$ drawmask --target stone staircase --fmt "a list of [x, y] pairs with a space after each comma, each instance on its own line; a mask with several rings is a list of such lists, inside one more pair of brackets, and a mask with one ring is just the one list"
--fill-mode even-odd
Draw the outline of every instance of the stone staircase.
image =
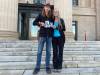
[[[61, 73], [53, 73], [50, 75], [57, 75], [55, 74], [60, 75], [100, 75], [100, 41], [79, 41], [75, 42], [66, 42], [65, 45], [64, 50], [64, 54], [63, 69]], [[32, 73], [36, 63], [37, 48], [38, 44], [37, 41], [15, 41], [11, 40], [13, 41], [2, 40], [1, 42], [0, 40], [0, 75], [32, 75]], [[44, 68], [45, 66], [44, 67], [45, 61], [45, 48], [43, 52], [42, 63], [41, 68], [42, 68], [39, 74], [37, 75], [47, 75]], [[52, 65], [52, 57], [51, 59], [51, 67]]]

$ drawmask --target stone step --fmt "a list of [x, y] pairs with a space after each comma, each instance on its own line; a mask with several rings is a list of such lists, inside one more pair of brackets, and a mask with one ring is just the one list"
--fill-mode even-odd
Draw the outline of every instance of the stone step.
[[33, 44], [23, 43], [18, 44], [16, 43], [2, 43], [1, 45], [0, 43], [0, 48], [32, 48], [33, 46]]
[[[36, 61], [34, 62], [0, 62], [0, 70], [21, 70], [28, 69], [26, 70], [34, 69], [36, 65]], [[100, 62], [91, 61], [87, 62], [83, 61], [85, 62], [75, 61], [64, 61], [63, 64], [63, 68], [99, 68], [100, 66]], [[41, 68], [44, 69], [45, 67], [45, 63], [43, 60], [42, 63]], [[51, 62], [51, 67], [52, 65], [52, 60]]]
[[[89, 51], [97, 51], [95, 50], [100, 51], [100, 48], [90, 48], [86, 47], [82, 48], [81, 47], [75, 48], [69, 48], [65, 47], [64, 50], [68, 50], [72, 51], [70, 50], [75, 51], [82, 51], [82, 50], [86, 51], [84, 50]], [[33, 48], [33, 50], [34, 50], [34, 49]]]
[[[22, 52], [0, 52], [0, 56], [31, 56], [35, 54], [33, 53], [35, 52], [29, 51], [26, 51]], [[36, 56], [38, 54], [36, 53], [35, 53]]]
[[[0, 52], [19, 52], [32, 51], [37, 51], [38, 48], [36, 47], [34, 48], [0, 48]], [[64, 51], [100, 51], [100, 48], [64, 48]], [[45, 52], [45, 47], [44, 50]]]
[[[26, 56], [24, 55], [33, 56], [31, 55], [36, 56], [37, 55], [37, 51], [32, 52], [34, 51], [26, 51], [24, 52], [0, 52], [0, 56]], [[100, 55], [100, 51], [64, 51], [64, 53], [62, 54], [67, 55]], [[43, 50], [43, 57], [46, 53], [45, 50], [44, 52]], [[52, 55], [52, 52], [51, 53]]]
[[36, 61], [36, 56], [0, 56], [0, 62], [32, 62]]
[[[0, 48], [35, 48], [35, 49], [39, 46], [37, 45], [33, 44], [35, 45], [31, 44], [0, 44]], [[100, 45], [65, 45], [64, 48], [100, 48]]]
[[68, 68], [87, 68], [100, 67], [99, 64], [100, 66], [100, 62], [94, 61], [64, 61], [63, 64], [64, 62], [63, 67]]
[[[100, 51], [69, 51], [71, 50], [68, 51], [64, 50], [63, 55], [100, 55]], [[37, 51], [33, 51], [33, 55], [37, 55]], [[43, 51], [43, 55], [47, 54], [45, 53], [47, 52]], [[51, 50], [51, 55], [53, 53]]]
[[0, 70], [0, 75], [23, 75], [24, 71], [25, 70]]
[[31, 40], [0, 40], [0, 43], [33, 43], [33, 42], [37, 43], [39, 41], [35, 40], [33, 41]]
[[[66, 45], [65, 43], [64, 47], [67, 48], [100, 48], [100, 45]], [[37, 47], [39, 46], [36, 44], [32, 46], [34, 47], [32, 48]]]
[[[4, 43], [0, 44], [0, 48], [13, 48], [11, 47], [18, 48], [18, 47], [21, 48], [19, 47], [25, 48], [23, 47], [27, 48], [25, 47], [31, 48], [38, 47], [38, 44], [27, 44], [29, 43], [24, 44], [20, 43], [22, 44], [12, 44], [14, 43], [5, 44], [7, 43], [3, 44]], [[65, 49], [66, 47], [68, 48], [72, 47], [70, 48], [89, 48], [87, 47], [92, 48], [100, 48], [100, 45], [95, 45], [97, 44], [93, 45], [88, 45], [90, 44], [86, 45], [85, 44], [81, 45], [74, 45], [70, 44], [72, 45], [65, 44]]]
[[[74, 41], [68, 42], [70, 41], [65, 41], [65, 44], [72, 44], [76, 45], [83, 44], [91, 44], [89, 45], [95, 44], [93, 45], [97, 44], [100, 45], [100, 41], [76, 41], [72, 42]], [[39, 42], [32, 42], [36, 44]]]
[[[8, 43], [10, 42], [6, 43], [7, 42], [3, 43], [0, 43], [0, 48], [10, 48], [15, 47], [13, 48], [23, 47], [21, 48], [26, 47], [24, 48], [29, 47], [27, 48], [37, 47], [38, 45], [38, 44], [30, 41], [29, 43], [28, 41], [26, 42], [22, 41], [18, 42], [14, 41], [16, 42]], [[70, 42], [67, 43], [66, 41], [65, 46], [65, 47], [70, 48], [68, 47], [77, 48], [81, 48], [79, 47], [84, 48], [84, 47], [86, 48], [90, 47], [88, 48], [96, 48], [96, 47], [100, 48], [100, 42], [98, 43], [93, 43], [95, 44], [89, 43], [83, 43], [85, 42], [79, 43], [75, 42], [75, 43], [72, 42], [68, 43]]]
[[[66, 41], [64, 42], [71, 43], [100, 43], [100, 41]], [[37, 42], [39, 41], [34, 41]]]
[[[100, 68], [63, 68], [61, 72], [62, 73], [54, 73], [52, 69], [52, 74], [48, 74], [51, 75], [100, 75]], [[0, 75], [33, 75], [32, 72], [33, 74], [33, 70], [0, 70]], [[47, 72], [46, 74], [45, 69], [41, 69], [39, 73], [39, 74], [36, 75], [47, 75]]]
[[23, 52], [28, 51], [32, 51], [32, 48], [0, 48], [0, 52]]
[[[38, 41], [36, 40], [0, 40], [0, 43], [38, 43]], [[67, 45], [68, 44], [100, 44], [100, 41], [65, 41]]]
[[[64, 50], [65, 51], [100, 51], [100, 48], [80, 48], [82, 47], [74, 48], [69, 48], [65, 47]], [[39, 48], [35, 47], [31, 49], [34, 51], [38, 51], [36, 50]], [[45, 49], [46, 48], [42, 49], [45, 50]]]
[[[94, 43], [92, 42], [80, 42], [82, 43], [76, 42], [65, 42], [66, 45], [100, 45], [100, 41], [98, 42], [95, 41]], [[13, 42], [0, 42], [0, 44], [38, 44], [38, 42], [28, 41], [27, 42], [23, 41], [15, 42], [17, 41]]]
[[[54, 72], [50, 75], [100, 75], [100, 68], [67, 68], [69, 69], [65, 68], [64, 68], [61, 73], [54, 73]], [[33, 70], [26, 70], [24, 73], [24, 75], [32, 75]], [[47, 75], [45, 71], [46, 70], [41, 70], [38, 75]]]
[[[64, 53], [63, 58], [64, 56], [63, 68], [64, 68], [62, 72], [60, 73], [52, 73], [52, 75], [57, 75], [55, 74], [62, 75], [100, 75], [100, 41], [98, 42], [92, 41], [91, 43], [90, 41], [84, 42], [79, 41], [77, 42], [66, 42], [65, 45], [64, 49]], [[0, 75], [32, 75], [32, 73], [36, 63], [38, 42], [36, 41], [0, 41]], [[41, 72], [40, 71], [39, 75], [46, 75], [46, 73], [44, 69], [45, 68], [44, 63], [45, 65], [45, 53], [46, 55], [45, 51], [43, 51], [42, 62], [41, 68], [43, 68]], [[52, 54], [51, 56], [51, 67], [52, 65]]]
[[[30, 62], [36, 61], [37, 57], [38, 56], [0, 56], [0, 62], [27, 62], [25, 61]], [[63, 60], [66, 61], [88, 61], [86, 62], [91, 61], [100, 61], [100, 55], [98, 55], [92, 56], [94, 55], [89, 56], [88, 54], [88, 56], [84, 55], [86, 56], [79, 55], [75, 56], [75, 55], [70, 56], [66, 55], [63, 55]], [[45, 57], [47, 56], [42, 56], [42, 61], [45, 61]], [[51, 60], [52, 62], [52, 57], [53, 57], [51, 54]]]
[[[76, 45], [72, 44], [64, 44], [65, 49], [66, 47], [69, 48], [89, 48], [87, 47], [92, 48], [97, 48], [95, 47], [100, 48], [100, 43], [99, 45], [95, 44], [91, 45], [93, 44], [84, 45], [86, 44], [80, 44]], [[33, 44], [32, 47], [38, 47], [38, 44]], [[30, 43], [30, 45], [31, 45], [31, 44]]]
[[[0, 56], [33, 56], [31, 55], [36, 56], [37, 55], [37, 51], [30, 51], [18, 52], [15, 51], [11, 52], [0, 52]], [[100, 55], [100, 51], [65, 51], [64, 50], [63, 55]], [[44, 56], [46, 53], [44, 50], [42, 55]], [[52, 51], [51, 54], [53, 53]]]
[[[30, 42], [28, 43], [32, 42], [37, 43], [39, 41], [37, 40], [0, 40], [0, 43], [9, 43], [14, 42], [18, 43], [23, 42]], [[66, 41], [64, 42], [68, 42], [71, 43], [69, 42], [74, 43], [100, 43], [100, 41]]]
[[[71, 43], [100, 43], [100, 41], [66, 41], [64, 42]], [[34, 41], [30, 40], [33, 41], [31, 42], [38, 43], [38, 41], [36, 40], [32, 40]], [[25, 41], [26, 41], [26, 40], [25, 39]]]

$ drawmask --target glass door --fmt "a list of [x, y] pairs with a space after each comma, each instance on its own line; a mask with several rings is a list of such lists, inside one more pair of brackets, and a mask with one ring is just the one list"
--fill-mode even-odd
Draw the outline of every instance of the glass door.
[[36, 17], [32, 17], [34, 18], [29, 18], [29, 35], [30, 39], [37, 39], [39, 28], [38, 26], [34, 26], [33, 23]]

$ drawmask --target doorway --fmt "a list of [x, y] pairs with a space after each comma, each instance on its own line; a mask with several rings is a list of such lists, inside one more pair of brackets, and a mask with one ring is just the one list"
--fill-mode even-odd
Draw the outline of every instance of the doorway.
[[18, 11], [19, 9], [18, 16], [18, 25], [19, 39], [22, 40], [32, 40], [37, 38], [37, 33], [39, 29], [38, 27], [33, 25], [33, 23], [35, 19], [38, 15], [40, 13], [41, 13], [43, 7], [42, 3], [41, 5], [31, 4], [19, 4], [19, 8]]
[[[38, 32], [39, 28], [38, 27], [33, 25], [33, 23], [35, 19], [38, 15], [39, 14], [40, 14], [44, 5], [42, 4], [27, 4], [19, 3], [18, 14], [18, 25], [19, 39], [22, 40], [32, 40], [37, 39]], [[52, 4], [51, 6], [52, 12], [54, 8], [54, 7]]]
[[72, 29], [74, 36], [74, 40], [76, 40], [77, 42], [78, 38], [78, 22], [76, 21], [72, 21]]

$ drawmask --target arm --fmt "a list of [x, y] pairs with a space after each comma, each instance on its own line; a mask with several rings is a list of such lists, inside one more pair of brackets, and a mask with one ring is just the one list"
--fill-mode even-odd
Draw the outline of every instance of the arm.
[[65, 31], [66, 30], [65, 25], [65, 23], [63, 19], [60, 19], [62, 25], [60, 26], [60, 30]]
[[40, 20], [40, 15], [38, 15], [34, 21], [33, 24], [35, 26], [40, 26], [39, 22]]

